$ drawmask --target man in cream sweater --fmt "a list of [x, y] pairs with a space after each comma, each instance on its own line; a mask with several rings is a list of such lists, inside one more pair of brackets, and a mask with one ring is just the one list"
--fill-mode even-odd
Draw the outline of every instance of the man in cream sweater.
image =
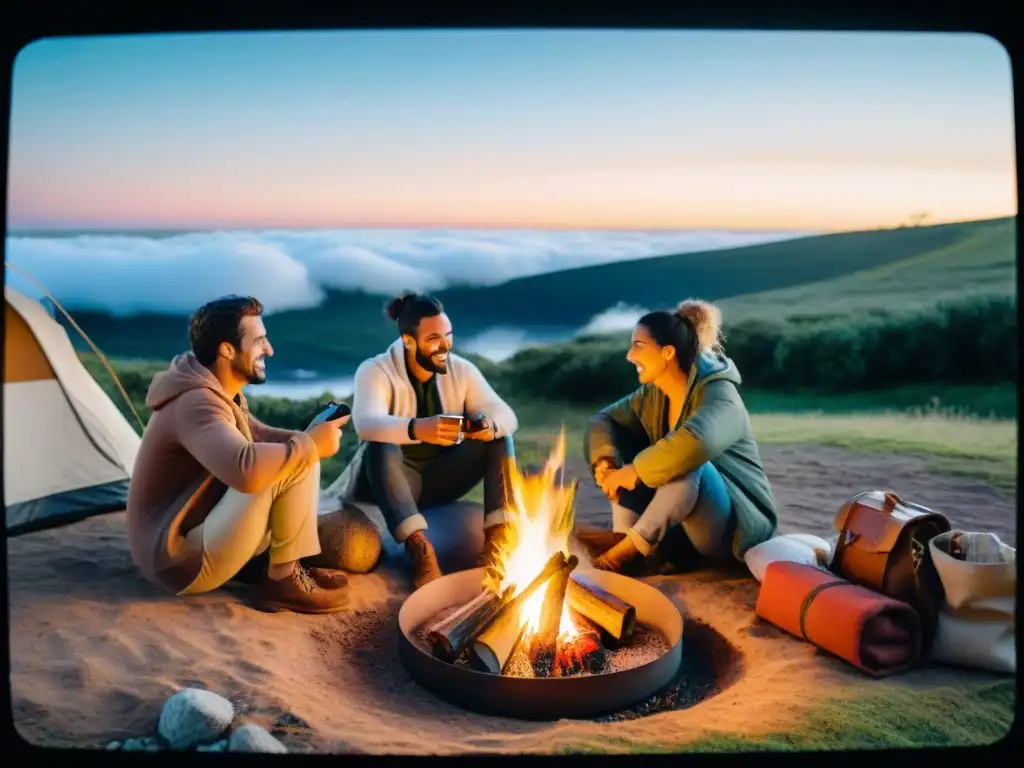
[[[514, 411], [499, 397], [472, 362], [452, 353], [452, 325], [438, 299], [407, 292], [393, 299], [386, 308], [387, 316], [398, 324], [399, 338], [384, 352], [363, 362], [356, 370], [352, 419], [361, 443], [351, 463], [328, 491], [343, 500], [377, 504], [395, 541], [403, 542], [412, 562], [416, 588], [442, 575], [433, 547], [426, 535], [427, 522], [419, 510], [449, 503], [462, 497], [483, 479], [485, 543], [480, 563], [484, 565], [499, 545], [506, 530], [504, 515], [507, 494], [506, 461], [515, 457], [512, 436], [518, 425]], [[441, 415], [463, 416], [462, 441], [459, 426]], [[479, 427], [475, 432], [467, 429], [470, 418]]]

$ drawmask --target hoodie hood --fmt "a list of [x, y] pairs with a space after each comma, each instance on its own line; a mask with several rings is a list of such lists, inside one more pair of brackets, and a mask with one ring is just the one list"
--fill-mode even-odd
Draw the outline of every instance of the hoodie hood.
[[701, 353], [695, 362], [696, 376], [695, 386], [703, 386], [711, 381], [724, 379], [731, 382], [738, 387], [742, 380], [739, 372], [732, 360], [724, 355], [709, 353]]
[[220, 383], [210, 370], [198, 362], [193, 353], [187, 352], [176, 356], [172, 361], [168, 370], [158, 373], [153, 377], [146, 398], [146, 406], [152, 410], [158, 410], [177, 397], [191, 390], [202, 388], [209, 389], [225, 401], [229, 400]]

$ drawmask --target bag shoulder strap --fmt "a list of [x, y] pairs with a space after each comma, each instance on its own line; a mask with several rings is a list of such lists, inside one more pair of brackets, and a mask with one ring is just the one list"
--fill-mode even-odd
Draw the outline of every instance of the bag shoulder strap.
[[847, 580], [838, 579], [833, 581], [822, 583], [813, 588], [806, 596], [801, 605], [799, 619], [800, 633], [804, 640], [808, 642], [814, 642], [807, 636], [805, 625], [807, 614], [811, 605], [817, 596], [824, 590], [837, 586], [852, 586]]

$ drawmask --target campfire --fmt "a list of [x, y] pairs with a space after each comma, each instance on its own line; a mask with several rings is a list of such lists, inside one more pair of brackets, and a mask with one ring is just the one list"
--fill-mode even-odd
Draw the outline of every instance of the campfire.
[[566, 485], [558, 479], [565, 457], [564, 429], [542, 472], [525, 476], [511, 459], [508, 466], [511, 498], [507, 502], [509, 532], [493, 565], [484, 572], [478, 595], [453, 613], [429, 626], [427, 634], [434, 656], [451, 664], [466, 662], [477, 671], [512, 677], [565, 677], [604, 671], [608, 652], [629, 644], [636, 624], [636, 608], [574, 572], [578, 559], [569, 553], [569, 538], [573, 529], [577, 483]]

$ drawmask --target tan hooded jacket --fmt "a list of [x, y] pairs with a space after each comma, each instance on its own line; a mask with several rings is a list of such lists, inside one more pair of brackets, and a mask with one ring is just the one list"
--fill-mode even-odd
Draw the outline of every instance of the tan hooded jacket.
[[128, 536], [133, 560], [148, 580], [176, 594], [186, 588], [199, 574], [203, 553], [188, 545], [185, 535], [200, 524], [229, 488], [253, 495], [269, 487], [280, 477], [320, 460], [316, 446], [309, 434], [267, 427], [249, 414], [243, 394], [231, 400], [211, 371], [197, 361], [191, 352], [176, 356], [169, 369], [153, 377], [145, 402], [153, 412], [144, 431], [132, 475], [127, 505]]

